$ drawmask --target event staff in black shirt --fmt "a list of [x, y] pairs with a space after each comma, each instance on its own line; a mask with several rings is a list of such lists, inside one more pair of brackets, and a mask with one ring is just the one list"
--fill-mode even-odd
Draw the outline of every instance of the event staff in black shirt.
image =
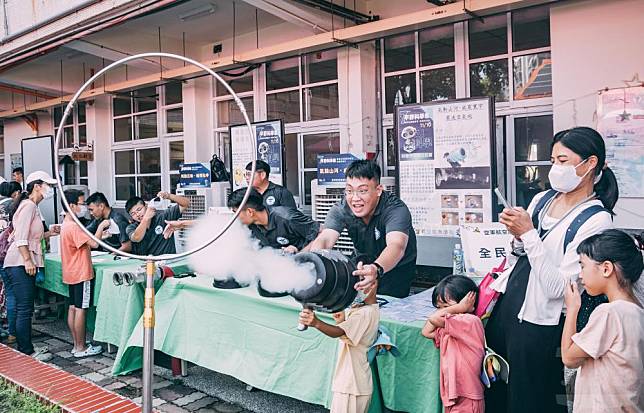
[[[263, 205], [262, 196], [252, 188], [247, 201], [239, 216], [240, 223], [248, 226], [252, 233], [253, 237], [257, 239], [262, 247], [281, 248], [284, 252], [293, 253], [308, 249], [308, 245], [317, 237], [320, 227], [319, 223], [315, 221], [295, 208], [283, 207], [276, 207], [268, 209]], [[247, 188], [242, 188], [233, 192], [228, 201], [228, 207], [235, 211], [240, 207]]]
[[381, 170], [375, 162], [366, 160], [356, 160], [346, 169], [345, 198], [338, 204], [332, 207], [326, 218], [323, 231], [310, 246], [311, 250], [333, 248], [342, 231], [346, 228], [355, 247], [355, 255], [371, 257], [372, 263], [366, 264], [359, 263], [354, 275], [364, 277], [356, 286], [357, 289], [369, 289], [378, 278], [378, 293], [402, 298], [408, 296], [415, 272], [417, 253], [416, 238], [409, 209], [399, 198], [384, 191], [380, 182]]
[[176, 204], [171, 205], [165, 210], [158, 211], [151, 207], [146, 205], [144, 201], [139, 197], [132, 197], [126, 203], [125, 207], [134, 222], [127, 227], [127, 233], [132, 243], [134, 253], [141, 255], [155, 255], [172, 254], [176, 252], [174, 233], [164, 237], [164, 231], [167, 225], [166, 221], [178, 220], [183, 212], [189, 207], [190, 202], [188, 198], [160, 191], [157, 195], [158, 198], [167, 199]]
[[270, 169], [270, 165], [262, 160], [256, 160], [256, 169], [254, 178], [251, 180], [250, 174], [252, 170], [252, 162], [249, 162], [246, 166], [246, 181], [263, 196], [264, 205], [270, 208], [281, 206], [297, 208], [294, 198], [291, 192], [286, 188], [269, 181]]
[[88, 208], [93, 220], [86, 225], [87, 229], [96, 235], [97, 238], [102, 239], [111, 246], [122, 251], [129, 252], [132, 250], [131, 242], [127, 234], [127, 228], [130, 223], [127, 218], [120, 213], [111, 208], [107, 199], [103, 193], [95, 192], [88, 197], [86, 201]]

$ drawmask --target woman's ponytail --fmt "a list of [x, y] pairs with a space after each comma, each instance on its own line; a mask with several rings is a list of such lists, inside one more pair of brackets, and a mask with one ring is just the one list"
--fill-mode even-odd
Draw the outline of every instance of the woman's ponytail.
[[600, 200], [606, 209], [612, 212], [619, 196], [618, 184], [614, 173], [610, 168], [606, 167], [601, 172], [601, 179], [594, 186], [594, 190]]

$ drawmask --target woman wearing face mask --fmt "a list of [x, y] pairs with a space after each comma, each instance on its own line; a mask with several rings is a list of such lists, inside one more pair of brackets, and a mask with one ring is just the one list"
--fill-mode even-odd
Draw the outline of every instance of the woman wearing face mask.
[[25, 181], [26, 189], [14, 202], [9, 213], [14, 230], [11, 236], [13, 240], [7, 252], [4, 263], [4, 267], [8, 275], [8, 281], [15, 297], [16, 311], [16, 334], [18, 350], [39, 360], [46, 361], [53, 357], [46, 348], [34, 349], [31, 338], [31, 321], [34, 310], [35, 277], [38, 270], [44, 268], [44, 260], [41, 242], [45, 234], [44, 229], [38, 209], [38, 205], [42, 200], [51, 198], [55, 194], [52, 186], [58, 182], [42, 170], [30, 174]]
[[577, 246], [585, 239], [612, 227], [612, 210], [618, 198], [617, 182], [613, 173], [605, 164], [605, 145], [602, 136], [591, 128], [578, 127], [555, 134], [551, 154], [552, 167], [548, 177], [553, 190], [537, 194], [530, 204], [527, 211], [521, 208], [505, 209], [499, 219], [514, 236], [512, 247], [515, 265], [498, 277], [491, 287], [501, 293], [486, 327], [486, 334], [488, 345], [506, 359], [513, 370], [508, 383], [495, 383], [485, 396], [486, 410], [496, 412], [540, 412], [567, 412], [563, 365], [559, 350], [564, 318], [564, 293], [566, 285], [577, 280], [580, 270]]

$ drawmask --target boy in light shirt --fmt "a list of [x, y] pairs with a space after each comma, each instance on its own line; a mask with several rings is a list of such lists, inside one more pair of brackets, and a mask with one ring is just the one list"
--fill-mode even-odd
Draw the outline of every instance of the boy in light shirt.
[[300, 323], [317, 329], [326, 335], [333, 338], [340, 338], [337, 361], [332, 386], [333, 398], [330, 413], [363, 413], [367, 411], [371, 400], [373, 389], [371, 370], [367, 358], [367, 351], [377, 337], [379, 321], [379, 307], [376, 300], [377, 282], [367, 294], [363, 302], [353, 305], [345, 311], [332, 314], [337, 325], [330, 325], [318, 319], [313, 311], [309, 309], [303, 309], [300, 315]]

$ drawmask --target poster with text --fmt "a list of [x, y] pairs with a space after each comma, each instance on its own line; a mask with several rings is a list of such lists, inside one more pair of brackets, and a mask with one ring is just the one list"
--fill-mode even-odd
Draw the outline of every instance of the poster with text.
[[598, 97], [597, 111], [598, 117], [598, 130], [604, 138], [606, 145], [606, 162], [611, 169], [615, 173], [619, 188], [619, 195], [623, 198], [644, 197], [644, 186], [641, 179], [644, 175], [644, 87], [618, 89], [602, 92]]
[[494, 138], [492, 124], [494, 106], [491, 98], [473, 98], [399, 106], [395, 112], [395, 124], [398, 147], [398, 181], [400, 198], [409, 206], [417, 236], [456, 237], [459, 225], [489, 223], [493, 219], [492, 192], [494, 181]]
[[248, 125], [235, 125], [229, 127], [231, 147], [233, 190], [247, 186], [246, 177], [246, 165], [254, 159], [262, 160], [269, 164], [271, 171], [269, 178], [270, 181], [280, 185], [284, 185], [283, 126], [281, 120], [273, 120], [269, 121], [257, 122], [252, 124], [253, 134], [255, 140], [256, 150], [254, 154], [251, 142], [248, 136]]

